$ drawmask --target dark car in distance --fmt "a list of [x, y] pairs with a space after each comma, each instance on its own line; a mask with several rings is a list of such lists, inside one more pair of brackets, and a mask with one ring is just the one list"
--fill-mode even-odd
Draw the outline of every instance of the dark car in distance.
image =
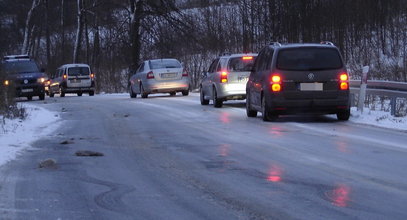
[[246, 105], [247, 117], [256, 117], [258, 112], [262, 112], [262, 117], [264, 121], [271, 121], [277, 119], [279, 115], [304, 113], [323, 114], [336, 114], [339, 120], [348, 120], [350, 116], [349, 81], [349, 77], [339, 50], [330, 42], [322, 42], [319, 44], [286, 44], [274, 43], [262, 49], [257, 58], [247, 84], [246, 89], [247, 96]]
[[16, 97], [27, 97], [28, 100], [32, 100], [32, 96], [38, 96], [40, 100], [45, 100], [45, 88], [44, 84], [48, 79], [47, 75], [44, 72], [44, 70], [40, 70], [36, 62], [27, 55], [13, 55], [9, 56], [5, 56], [1, 64], [1, 72], [5, 74], [5, 80], [3, 83], [3, 85], [15, 88]]

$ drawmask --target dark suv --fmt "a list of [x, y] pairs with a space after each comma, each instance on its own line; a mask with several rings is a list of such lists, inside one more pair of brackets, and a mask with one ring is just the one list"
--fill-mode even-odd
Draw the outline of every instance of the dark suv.
[[306, 113], [329, 114], [336, 114], [339, 120], [348, 120], [350, 115], [349, 82], [349, 78], [341, 56], [339, 50], [330, 42], [321, 42], [321, 44], [286, 44], [274, 43], [262, 49], [257, 58], [246, 87], [247, 98], [246, 103], [246, 111], [248, 117], [256, 117], [258, 111], [262, 112], [262, 117], [264, 121], [268, 121], [277, 119], [279, 115], [288, 114]]
[[2, 73], [6, 74], [5, 78], [6, 80], [2, 83], [6, 86], [9, 86], [15, 88], [17, 98], [18, 97], [26, 97], [31, 101], [33, 96], [39, 96], [40, 101], [45, 99], [45, 91], [44, 84], [47, 79], [47, 77], [44, 72], [39, 69], [37, 64], [34, 60], [30, 59], [28, 55], [14, 55], [12, 56], [5, 56], [1, 64]]

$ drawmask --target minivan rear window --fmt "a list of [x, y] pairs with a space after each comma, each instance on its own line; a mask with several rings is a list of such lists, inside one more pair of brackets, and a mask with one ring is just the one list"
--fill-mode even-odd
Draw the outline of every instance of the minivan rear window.
[[239, 57], [231, 58], [229, 62], [228, 69], [231, 71], [243, 72], [244, 71], [251, 71], [252, 69], [255, 58], [254, 56], [247, 56], [247, 59], [242, 58], [244, 57]]
[[90, 74], [89, 69], [88, 67], [72, 67], [68, 69], [68, 75], [73, 76], [79, 76], [88, 75]]
[[150, 63], [150, 68], [153, 69], [171, 68], [181, 68], [181, 64], [176, 60], [164, 59], [160, 59], [162, 60], [151, 60]]
[[306, 48], [294, 48], [284, 49], [279, 52], [278, 55], [276, 67], [281, 70], [304, 71], [321, 70], [338, 69], [344, 67], [339, 53], [336, 49], [326, 48], [311, 48], [313, 47]]

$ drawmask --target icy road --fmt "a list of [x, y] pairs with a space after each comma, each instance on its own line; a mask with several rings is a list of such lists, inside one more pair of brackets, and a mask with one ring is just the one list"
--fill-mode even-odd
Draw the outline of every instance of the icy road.
[[[147, 99], [132, 99], [124, 95], [113, 95], [54, 98], [46, 98], [46, 103], [37, 101], [31, 103], [59, 113], [64, 121], [61, 126], [50, 135], [36, 142], [16, 160], [0, 168], [0, 219], [186, 219], [325, 219], [407, 219], [407, 136], [405, 132], [346, 122], [338, 122], [335, 117], [323, 116], [314, 117], [296, 116], [282, 117], [276, 122], [264, 122], [259, 118], [246, 118], [244, 102], [227, 103], [220, 109], [200, 105], [196, 94], [187, 97], [162, 95], [152, 96]], [[74, 153], [80, 150], [88, 150], [104, 153], [102, 157], [77, 157]], [[38, 162], [48, 158], [55, 160], [56, 165], [39, 169]]]

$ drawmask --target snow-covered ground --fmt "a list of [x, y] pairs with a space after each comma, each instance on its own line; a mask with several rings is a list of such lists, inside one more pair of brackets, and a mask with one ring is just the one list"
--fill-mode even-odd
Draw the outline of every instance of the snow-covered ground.
[[407, 117], [397, 117], [391, 116], [390, 112], [376, 111], [371, 110], [367, 108], [364, 109], [363, 113], [357, 111], [356, 107], [352, 107], [350, 121], [357, 123], [377, 126], [380, 127], [388, 128], [407, 131]]
[[[58, 114], [49, 111], [43, 108], [28, 104], [24, 103], [23, 105], [26, 109], [28, 114], [27, 118], [24, 120], [16, 119], [12, 120], [6, 119], [4, 124], [1, 120], [0, 125], [0, 166], [3, 165], [9, 161], [15, 159], [19, 153], [26, 149], [30, 148], [32, 143], [37, 140], [47, 135], [51, 132], [58, 128], [61, 122]], [[0, 118], [2, 119], [2, 115]]]

